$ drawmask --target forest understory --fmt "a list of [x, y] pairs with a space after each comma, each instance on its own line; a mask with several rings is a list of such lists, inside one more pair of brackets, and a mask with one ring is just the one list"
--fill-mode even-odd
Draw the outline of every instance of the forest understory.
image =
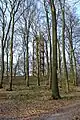
[[26, 87], [25, 82], [24, 80], [20, 80], [20, 76], [18, 79], [19, 80], [14, 80], [13, 83], [13, 91], [9, 91], [5, 90], [8, 88], [7, 80], [3, 87], [4, 88], [0, 89], [0, 120], [39, 120], [37, 119], [44, 120], [79, 120], [80, 118], [80, 86], [72, 87], [74, 86], [69, 87], [71, 88], [69, 93], [67, 95], [65, 92], [64, 93], [60, 87], [60, 91], [61, 99], [57, 100], [52, 99], [51, 96], [51, 91], [49, 87], [49, 85], [44, 85], [45, 81], [43, 81], [41, 82], [41, 86], [37, 86], [36, 81], [36, 80], [33, 81], [32, 79], [30, 82], [30, 87]]

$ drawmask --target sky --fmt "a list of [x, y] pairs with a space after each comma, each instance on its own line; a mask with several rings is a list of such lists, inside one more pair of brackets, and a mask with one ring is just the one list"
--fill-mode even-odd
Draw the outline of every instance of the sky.
[[[79, 18], [80, 18], [80, 1], [79, 0], [72, 0], [68, 0], [69, 3], [72, 7], [73, 9], [75, 6], [76, 10], [77, 15], [78, 13]], [[78, 3], [77, 1], [78, 1], [79, 1]]]

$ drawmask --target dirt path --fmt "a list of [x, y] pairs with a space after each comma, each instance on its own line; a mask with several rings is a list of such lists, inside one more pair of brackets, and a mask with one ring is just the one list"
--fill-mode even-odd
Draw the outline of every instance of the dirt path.
[[[67, 95], [66, 94], [66, 98], [59, 100], [53, 100], [48, 98], [51, 96], [47, 96], [46, 98], [47, 93], [46, 95], [42, 94], [44, 95], [38, 98], [40, 99], [35, 98], [37, 99], [31, 99], [34, 98], [30, 95], [33, 95], [33, 93], [28, 96], [24, 93], [26, 93], [29, 91], [24, 92], [24, 90], [22, 94], [22, 91], [18, 91], [20, 92], [16, 95], [16, 91], [9, 92], [4, 90], [5, 89], [1, 89], [0, 92], [0, 120], [80, 120], [80, 87], [77, 87], [74, 91]], [[27, 98], [30, 96], [31, 98]], [[42, 92], [44, 93], [46, 92]], [[41, 98], [45, 98], [43, 99]], [[14, 99], [15, 98], [17, 99]], [[24, 99], [21, 99], [22, 98]]]
[[[21, 117], [15, 116], [11, 117], [11, 112], [13, 112], [8, 110], [8, 106], [6, 105], [2, 107], [2, 109], [0, 109], [0, 112], [1, 113], [1, 112], [5, 112], [7, 114], [3, 115], [0, 114], [0, 119], [1, 120], [80, 120], [80, 102], [78, 99], [75, 103], [75, 104], [70, 105], [66, 107], [58, 108], [60, 109], [56, 112], [58, 113], [53, 114], [49, 114], [51, 113], [44, 115], [40, 115], [40, 117], [32, 116], [33, 117], [28, 117], [24, 116], [26, 117]], [[16, 107], [12, 108], [15, 109], [15, 108]], [[8, 113], [8, 117], [7, 115]], [[9, 115], [10, 113], [10, 117]], [[0, 106], [1, 107], [1, 104]]]
[[[33, 120], [80, 120], [80, 103], [78, 100], [76, 103], [70, 106], [70, 105], [66, 107], [64, 107], [60, 109], [59, 109], [58, 113], [49, 115], [45, 115], [38, 117], [40, 118], [36, 118]], [[78, 104], [78, 102], [79, 102], [79, 103]]]

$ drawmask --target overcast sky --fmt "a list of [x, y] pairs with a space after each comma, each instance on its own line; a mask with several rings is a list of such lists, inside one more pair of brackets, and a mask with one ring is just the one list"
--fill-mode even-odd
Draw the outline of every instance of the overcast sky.
[[69, 3], [73, 8], [76, 7], [76, 11], [79, 17], [80, 17], [80, 1], [78, 0], [68, 0]]

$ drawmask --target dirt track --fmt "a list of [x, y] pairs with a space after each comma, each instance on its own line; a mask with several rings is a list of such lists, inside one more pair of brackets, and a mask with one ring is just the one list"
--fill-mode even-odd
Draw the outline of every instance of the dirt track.
[[[67, 100], [69, 99], [65, 99], [54, 101], [56, 100], [49, 100], [47, 99], [44, 103], [43, 100], [39, 102], [35, 102], [37, 103], [35, 105], [34, 102], [30, 103], [26, 102], [26, 104], [23, 100], [23, 102], [19, 102], [21, 101], [17, 99], [17, 101], [14, 99], [10, 99], [9, 96], [10, 94], [10, 96], [16, 93], [14, 92], [16, 91], [11, 92], [11, 94], [4, 90], [4, 89], [0, 91], [0, 120], [80, 120], [80, 87], [78, 87], [75, 92], [69, 94], [71, 95], [73, 99]], [[36, 111], [40, 109], [42, 111]], [[35, 113], [35, 111], [37, 112], [39, 113]], [[48, 110], [47, 112], [45, 111]], [[42, 107], [43, 106], [45, 107]], [[63, 107], [64, 106], [66, 107]]]
[[[67, 106], [67, 107], [60, 108], [57, 112], [58, 113], [52, 114], [40, 115], [40, 117], [30, 117], [32, 118], [28, 117], [30, 118], [24, 117], [20, 117], [20, 118], [16, 116], [17, 117], [12, 117], [12, 118], [9, 116], [4, 116], [0, 115], [0, 120], [80, 120], [80, 102], [78, 101], [76, 101], [75, 104]], [[6, 106], [4, 109], [4, 106], [1, 110], [1, 111], [4, 110], [5, 112]]]
[[[58, 113], [49, 115], [44, 115], [38, 118], [33, 119], [36, 120], [80, 120], [80, 103], [78, 100], [76, 103], [70, 106], [69, 106], [59, 109]], [[78, 102], [79, 102], [79, 103], [78, 104]]]

